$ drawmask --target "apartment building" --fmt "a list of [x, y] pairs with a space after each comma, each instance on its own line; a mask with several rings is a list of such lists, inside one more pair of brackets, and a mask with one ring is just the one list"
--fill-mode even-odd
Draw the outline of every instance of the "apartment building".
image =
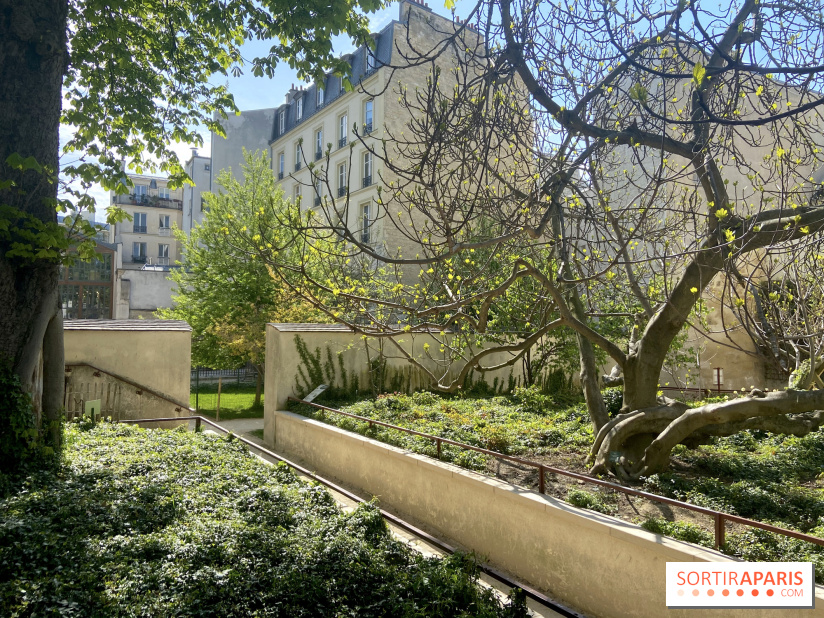
[[179, 244], [172, 234], [172, 227], [182, 228], [183, 220], [183, 189], [169, 189], [166, 178], [132, 174], [128, 174], [133, 186], [129, 194], [118, 194], [110, 191], [111, 203], [119, 206], [131, 216], [131, 221], [127, 220], [115, 224], [110, 231], [110, 242], [123, 245], [123, 270], [141, 270], [145, 265], [162, 266], [170, 266], [181, 257]]
[[411, 88], [425, 84], [432, 66], [404, 66], [411, 45], [418, 50], [430, 50], [449, 32], [453, 32], [461, 25], [436, 14], [423, 2], [407, 0], [399, 4], [399, 17], [373, 35], [374, 47], [361, 47], [343, 57], [351, 66], [352, 91], [345, 90], [343, 78], [330, 74], [322, 81], [307, 87], [292, 85], [280, 107], [246, 111], [223, 121], [226, 138], [212, 134], [212, 187], [217, 188], [216, 177], [222, 169], [230, 169], [239, 177], [243, 149], [266, 153], [286, 197], [299, 202], [305, 208], [317, 207], [330, 198], [335, 201], [334, 211], [363, 242], [373, 246], [376, 251], [412, 253], [416, 251], [409, 238], [399, 232], [395, 226], [384, 226], [378, 218], [377, 200], [379, 187], [385, 187], [390, 180], [374, 152], [383, 152], [383, 141], [393, 133], [402, 131], [409, 121], [409, 113], [398, 100], [397, 90], [400, 83]]

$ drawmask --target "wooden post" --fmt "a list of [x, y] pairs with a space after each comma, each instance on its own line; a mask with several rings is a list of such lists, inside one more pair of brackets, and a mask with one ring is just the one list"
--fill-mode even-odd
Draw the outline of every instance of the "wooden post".
[[218, 391], [217, 393], [216, 416], [216, 421], [219, 421], [220, 404], [220, 400], [222, 385], [222, 377], [219, 377]]

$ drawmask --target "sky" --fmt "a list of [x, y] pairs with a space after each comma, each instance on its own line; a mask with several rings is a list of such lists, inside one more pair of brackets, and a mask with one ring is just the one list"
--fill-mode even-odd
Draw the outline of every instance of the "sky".
[[[287, 92], [292, 84], [300, 84], [296, 72], [285, 63], [281, 63], [277, 67], [273, 78], [252, 76], [248, 65], [244, 69], [244, 74], [237, 77], [218, 75], [213, 82], [227, 84], [235, 99], [235, 103], [240, 110], [249, 110], [274, 107], [282, 103]], [[395, 2], [387, 7], [370, 15], [370, 31], [378, 32], [393, 20], [398, 18], [399, 4]], [[109, 202], [109, 193], [96, 185], [89, 191], [98, 203], [96, 218], [99, 223], [105, 221], [105, 209]], [[243, 57], [249, 59], [267, 54], [270, 44], [266, 41], [250, 41], [242, 47]], [[346, 36], [338, 36], [333, 41], [335, 51], [341, 54], [353, 51], [354, 45]], [[172, 145], [172, 149], [183, 163], [191, 157], [192, 144], [181, 143]], [[474, 6], [477, 0], [461, 0], [456, 3], [455, 14], [464, 19]], [[441, 15], [449, 16], [451, 12], [444, 7], [443, 0], [429, 0], [431, 10]], [[210, 157], [211, 147], [209, 131], [203, 131], [204, 146], [198, 148], [198, 154]], [[71, 128], [61, 125], [60, 139], [61, 147], [70, 138]], [[65, 155], [61, 158], [61, 165], [68, 164], [73, 157]]]

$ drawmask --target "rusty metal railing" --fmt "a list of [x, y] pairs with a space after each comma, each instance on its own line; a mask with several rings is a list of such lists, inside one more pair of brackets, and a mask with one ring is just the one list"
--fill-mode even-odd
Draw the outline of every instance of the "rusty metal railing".
[[444, 438], [440, 436], [432, 435], [346, 412], [293, 397], [288, 397], [292, 401], [368, 423], [385, 427], [431, 440], [436, 444], [438, 458], [441, 459], [441, 445], [446, 444], [482, 453], [499, 459], [513, 462], [524, 466], [537, 468], [539, 477], [539, 493], [545, 493], [545, 476], [546, 472], [571, 478], [629, 495], [645, 498], [651, 501], [678, 507], [713, 517], [714, 524], [714, 543], [716, 550], [725, 546], [726, 522], [736, 523], [812, 543], [824, 547], [824, 539], [731, 514], [722, 512], [624, 486], [583, 474], [550, 466], [544, 464]]
[[[509, 586], [521, 588], [528, 597], [544, 605], [565, 618], [584, 618], [581, 614], [561, 604], [528, 585], [514, 579], [487, 563], [478, 562], [478, 569]], [[249, 447], [273, 459], [284, 463], [296, 471], [359, 504], [367, 502], [363, 498], [260, 445], [240, 436], [233, 434], [237, 440]], [[383, 518], [394, 525], [407, 531], [444, 552], [454, 554], [457, 548], [413, 525], [397, 516], [382, 509], [379, 509]], [[233, 433], [207, 417], [193, 415], [182, 417], [171, 417], [121, 420], [116, 422], [124, 424], [132, 424], [186, 421], [195, 420], [195, 432], [200, 432], [204, 423], [225, 434]]]

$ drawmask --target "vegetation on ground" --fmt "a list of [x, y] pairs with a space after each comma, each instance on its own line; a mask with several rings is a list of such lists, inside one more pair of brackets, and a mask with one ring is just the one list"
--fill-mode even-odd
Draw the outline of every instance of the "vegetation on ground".
[[[444, 397], [425, 391], [409, 395], [397, 393], [384, 395], [343, 406], [343, 411], [456, 441], [507, 454], [518, 455], [541, 453], [560, 447], [579, 453], [583, 458], [593, 438], [591, 425], [584, 403], [562, 408], [555, 405], [551, 396], [542, 395], [533, 388], [528, 389], [518, 388], [512, 396], [497, 396], [489, 398], [462, 397]], [[294, 411], [418, 453], [435, 456], [438, 450], [432, 440], [320, 410], [303, 404], [291, 404]], [[485, 470], [489, 458], [484, 454], [442, 444], [442, 459], [476, 470]]]
[[268, 466], [249, 454], [239, 441], [178, 430], [148, 430], [104, 423], [94, 428], [72, 424], [66, 431], [65, 463], [58, 471], [34, 472], [17, 478], [2, 477], [3, 497], [0, 503], [0, 616], [172, 616], [281, 616], [290, 618], [324, 616], [526, 616], [522, 600], [504, 608], [489, 590], [478, 586], [476, 566], [470, 556], [458, 555], [444, 559], [426, 558], [391, 536], [375, 505], [363, 504], [350, 513], [343, 513], [322, 487], [299, 480], [285, 465]]
[[[256, 389], [255, 384], [224, 384], [221, 389], [220, 400], [220, 420], [231, 420], [243, 418], [263, 418], [265, 394], [261, 394], [260, 405], [255, 405]], [[197, 403], [198, 414], [211, 418], [216, 418], [218, 383], [210, 384], [200, 383], [197, 388], [199, 392], [190, 392], [190, 407], [194, 409]]]
[[[757, 429], [722, 438], [713, 438], [709, 444], [690, 449], [682, 445], [675, 449], [672, 469], [643, 479], [643, 489], [657, 494], [824, 538], [824, 431], [819, 430], [802, 437], [772, 434]], [[517, 389], [513, 395], [488, 398], [444, 397], [424, 391], [412, 395], [388, 394], [341, 407], [342, 411], [496, 451], [528, 458], [548, 455], [579, 464], [572, 468], [583, 473], [593, 434], [584, 404], [561, 405], [550, 396], [531, 389]], [[756, 529], [728, 533], [726, 552], [750, 560], [807, 560], [815, 562], [818, 581], [824, 581], [824, 548]], [[294, 411], [418, 453], [437, 456], [433, 441], [302, 405], [294, 405]], [[714, 546], [712, 532], [692, 523], [651, 519], [641, 524], [652, 531], [710, 547]], [[572, 505], [614, 515], [616, 507], [608, 494], [575, 487], [565, 496]], [[489, 460], [482, 454], [443, 444], [442, 459], [474, 470], [487, 470]], [[606, 393], [605, 400], [615, 400], [614, 393]]]

